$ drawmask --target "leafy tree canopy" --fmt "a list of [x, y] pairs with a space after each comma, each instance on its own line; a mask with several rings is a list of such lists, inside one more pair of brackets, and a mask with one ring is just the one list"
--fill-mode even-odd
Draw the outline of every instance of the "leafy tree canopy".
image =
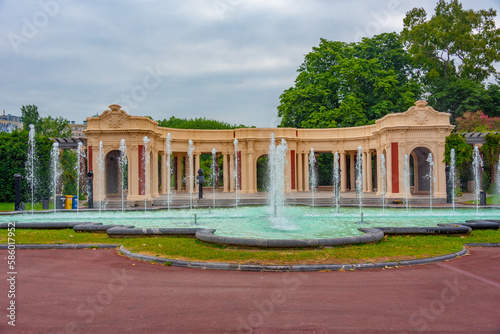
[[500, 30], [495, 28], [495, 21], [496, 11], [492, 9], [484, 10], [464, 10], [461, 3], [457, 0], [452, 0], [448, 2], [444, 0], [439, 0], [435, 9], [435, 14], [428, 20], [426, 11], [422, 8], [415, 8], [408, 12], [404, 20], [404, 28], [401, 35], [410, 53], [418, 63], [427, 70], [426, 78], [454, 78], [469, 79], [480, 83], [491, 75], [499, 76], [493, 64], [500, 60]]
[[404, 27], [401, 36], [405, 46], [418, 68], [417, 72], [429, 95], [428, 102], [438, 110], [452, 113], [452, 120], [466, 111], [482, 110], [491, 115], [500, 115], [498, 107], [499, 97], [499, 86], [491, 83], [487, 89], [484, 84], [485, 80], [491, 77], [499, 80], [500, 76], [494, 65], [500, 60], [500, 29], [495, 28], [496, 11], [492, 9], [475, 11], [463, 9], [462, 4], [457, 0], [446, 1], [439, 0], [432, 17], [428, 19], [426, 11], [422, 8], [415, 8], [409, 11], [404, 19]]
[[40, 133], [46, 136], [54, 138], [57, 137], [71, 137], [71, 133], [72, 131], [69, 125], [69, 121], [61, 117], [54, 118], [48, 117], [43, 118], [39, 119], [39, 125]]
[[453, 133], [446, 137], [445, 146], [445, 158], [444, 162], [449, 164], [451, 160], [450, 157], [451, 149], [455, 149], [455, 160], [457, 166], [461, 166], [467, 163], [471, 160], [472, 156], [473, 150], [471, 145], [467, 144], [465, 138], [458, 133]]
[[214, 120], [208, 119], [204, 117], [202, 118], [189, 119], [183, 118], [178, 118], [171, 116], [169, 120], [165, 119], [158, 121], [159, 126], [172, 128], [191, 129], [226, 129], [245, 128], [249, 127], [241, 124], [239, 125], [233, 125], [225, 122]]
[[29, 130], [29, 125], [31, 124], [35, 125], [35, 131], [38, 132], [40, 131], [36, 127], [40, 118], [40, 117], [37, 106], [33, 105], [27, 105], [21, 107], [21, 120], [23, 123], [23, 128], [27, 130]]
[[47, 117], [41, 117], [38, 111], [38, 107], [34, 105], [21, 106], [21, 119], [23, 123], [23, 128], [29, 131], [29, 125], [32, 124], [35, 126], [35, 133], [43, 135], [50, 137], [71, 137], [71, 133], [72, 131], [69, 125], [69, 121], [61, 117], [53, 118], [49, 116]]
[[284, 91], [280, 98], [278, 114], [282, 119], [281, 127], [345, 127], [369, 124], [389, 113], [403, 111], [410, 107], [420, 94], [420, 87], [412, 77], [411, 59], [404, 49], [397, 33], [385, 33], [371, 38], [365, 38], [359, 43], [334, 42], [322, 39], [318, 47], [314, 47], [312, 52], [306, 55], [304, 61], [298, 70], [298, 74], [294, 86]]

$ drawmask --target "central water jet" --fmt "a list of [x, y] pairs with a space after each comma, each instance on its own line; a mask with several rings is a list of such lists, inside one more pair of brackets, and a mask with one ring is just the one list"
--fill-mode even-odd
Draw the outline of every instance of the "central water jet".
[[283, 210], [285, 202], [285, 167], [287, 162], [286, 155], [288, 150], [288, 146], [286, 141], [283, 138], [280, 145], [276, 146], [274, 134], [272, 132], [269, 148], [269, 157], [268, 161], [269, 177], [268, 191], [269, 195], [269, 201], [270, 207], [275, 217], [283, 217]]

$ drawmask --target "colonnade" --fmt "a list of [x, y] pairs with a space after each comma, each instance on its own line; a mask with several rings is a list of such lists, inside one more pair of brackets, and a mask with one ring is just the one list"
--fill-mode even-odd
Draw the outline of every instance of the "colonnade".
[[[225, 130], [170, 129], [159, 127], [158, 123], [146, 117], [132, 116], [123, 111], [119, 105], [113, 105], [99, 116], [87, 118], [87, 136], [89, 153], [89, 169], [99, 174], [98, 165], [95, 158], [101, 141], [106, 155], [117, 150], [121, 139], [127, 143], [128, 171], [128, 190], [127, 199], [131, 201], [157, 197], [166, 194], [171, 183], [171, 175], [166, 171], [169, 164], [173, 170], [174, 188], [178, 191], [184, 190], [193, 191], [201, 154], [210, 154], [214, 148], [222, 159], [223, 192], [235, 192], [236, 186], [241, 193], [257, 193], [257, 160], [268, 153], [270, 137], [273, 133], [278, 143], [283, 139], [288, 143], [287, 162], [285, 169], [287, 188], [290, 192], [309, 192], [309, 154], [312, 147], [316, 153], [338, 154], [341, 172], [340, 192], [354, 190], [356, 182], [355, 169], [357, 151], [360, 146], [363, 169], [363, 192], [377, 191], [380, 195], [382, 181], [386, 186], [387, 198], [402, 197], [403, 171], [403, 160], [405, 155], [412, 156], [420, 162], [431, 152], [434, 157], [436, 183], [434, 197], [446, 197], [445, 166], [443, 162], [445, 137], [454, 129], [449, 122], [449, 114], [435, 111], [424, 101], [417, 101], [413, 107], [402, 113], [389, 114], [372, 125], [350, 128], [322, 129], [268, 128], [248, 128]], [[146, 135], [149, 140], [147, 149], [150, 155], [150, 163], [146, 166], [142, 158], [145, 150], [143, 139]], [[386, 179], [382, 180], [380, 158], [383, 153], [385, 157]], [[188, 140], [193, 140], [193, 161], [188, 161]], [[172, 155], [167, 154], [165, 141], [170, 133]], [[236, 138], [238, 142], [237, 160], [234, 144]], [[149, 175], [149, 185], [144, 185], [145, 175]], [[239, 182], [237, 186], [234, 181], [235, 169]], [[99, 195], [95, 194], [96, 201]]]

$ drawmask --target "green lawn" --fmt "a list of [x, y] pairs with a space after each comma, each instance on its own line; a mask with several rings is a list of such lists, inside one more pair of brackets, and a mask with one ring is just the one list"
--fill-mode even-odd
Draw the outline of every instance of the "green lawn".
[[[0, 202], [0, 212], [5, 211], [14, 211], [15, 205], [14, 203], [10, 203]], [[42, 203], [40, 202], [35, 202], [34, 205], [34, 210], [39, 211], [43, 210], [42, 207]], [[25, 210], [30, 212], [31, 208], [31, 203], [25, 203]], [[53, 210], [53, 203], [51, 200], [49, 203], [49, 210]]]
[[[436, 256], [456, 252], [462, 249], [464, 243], [481, 243], [500, 242], [500, 231], [475, 231], [469, 236], [387, 236], [381, 241], [375, 244], [364, 244], [318, 249], [288, 249], [270, 250], [248, 249], [208, 244], [192, 238], [184, 237], [162, 237], [119, 239], [109, 238], [107, 234], [95, 233], [77, 233], [73, 230], [32, 230], [16, 229], [16, 243], [53, 243], [57, 244], [70, 243], [112, 243], [123, 244], [129, 251], [150, 255], [176, 259], [212, 262], [251, 263], [268, 264], [311, 264], [334, 263], [357, 263], [412, 259]], [[0, 243], [7, 243], [7, 230], [0, 230]]]

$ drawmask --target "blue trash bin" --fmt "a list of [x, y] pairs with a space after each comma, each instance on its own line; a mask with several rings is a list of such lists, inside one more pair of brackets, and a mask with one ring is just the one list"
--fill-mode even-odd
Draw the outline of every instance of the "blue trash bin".
[[73, 196], [72, 207], [72, 209], [77, 209], [78, 207], [78, 196]]

